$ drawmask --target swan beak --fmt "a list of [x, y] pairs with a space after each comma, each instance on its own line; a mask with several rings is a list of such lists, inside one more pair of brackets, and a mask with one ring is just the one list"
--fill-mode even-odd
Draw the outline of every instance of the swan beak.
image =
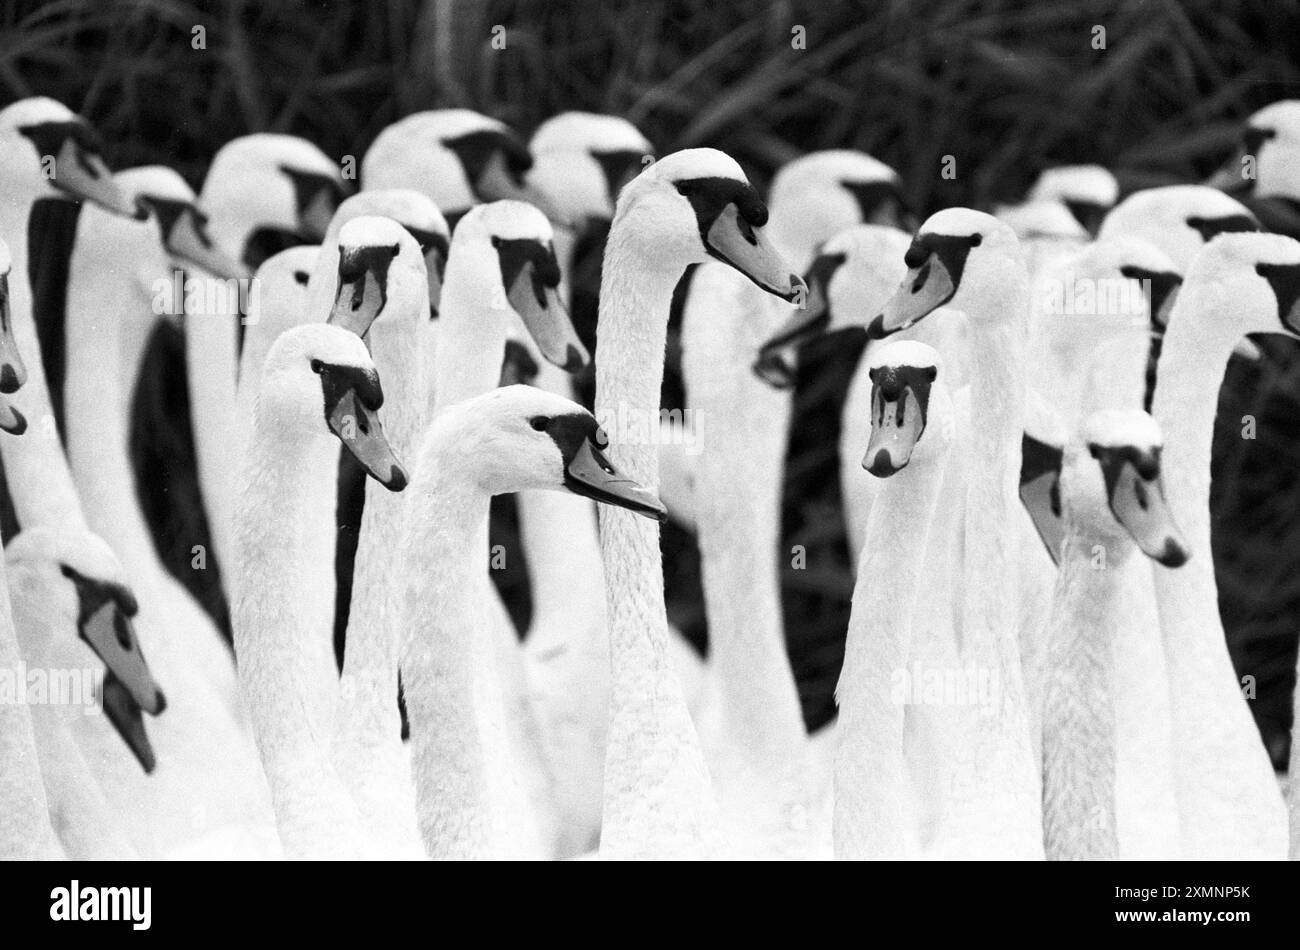
[[[655, 493], [620, 475], [592, 440], [586, 438], [565, 466], [564, 484], [569, 491], [602, 503], [626, 509], [661, 522], [667, 519], [667, 510]], [[595, 438], [603, 438], [598, 431]]]
[[892, 391], [879, 383], [873, 387], [873, 422], [870, 440], [862, 462], [863, 468], [877, 478], [887, 478], [906, 467], [925, 427], [925, 411], [912, 388], [905, 385]]
[[778, 390], [791, 388], [795, 385], [798, 350], [803, 344], [825, 332], [829, 326], [831, 316], [827, 289], [834, 272], [847, 258], [842, 254], [820, 256], [814, 262], [805, 278], [806, 293], [796, 301], [798, 308], [773, 336], [761, 348], [753, 369], [760, 378]]
[[735, 203], [728, 203], [717, 216], [705, 235], [705, 246], [710, 255], [730, 265], [747, 277], [763, 290], [790, 302], [797, 302], [808, 293], [803, 280], [796, 274], [792, 273], [780, 253], [774, 248], [763, 229], [742, 221]]
[[[9, 300], [9, 292], [8, 273], [0, 275], [0, 393], [11, 394], [20, 389], [26, 382], [27, 372], [13, 333]], [[7, 431], [17, 434], [27, 425], [23, 420], [22, 427], [17, 432], [0, 424]]]
[[517, 339], [508, 339], [506, 343], [499, 386], [506, 386], [520, 384], [531, 385], [537, 377], [540, 369], [525, 343]]
[[250, 276], [246, 268], [223, 253], [208, 237], [204, 228], [206, 217], [199, 209], [191, 207], [177, 217], [164, 240], [164, 247], [177, 258], [197, 266], [219, 279], [244, 279]]
[[1059, 485], [1063, 456], [1063, 449], [1025, 433], [1022, 437], [1022, 456], [1019, 491], [1020, 498], [1032, 521], [1039, 536], [1054, 564], [1059, 564], [1065, 532]]
[[378, 406], [367, 406], [355, 389], [348, 389], [341, 395], [328, 416], [329, 427], [369, 475], [391, 492], [400, 492], [407, 486], [408, 478], [387, 440], [377, 413]]
[[503, 277], [508, 279], [508, 270], [515, 270], [513, 281], [508, 284], [507, 297], [510, 305], [520, 317], [545, 360], [571, 373], [577, 372], [589, 363], [590, 355], [577, 333], [560, 296], [558, 286], [550, 286], [539, 278], [534, 261], [526, 260], [511, 268], [505, 246], [498, 250], [502, 257]]
[[0, 399], [0, 430], [12, 435], [21, 435], [26, 431], [28, 423], [24, 415], [15, 407], [4, 400]]
[[101, 687], [100, 704], [111, 724], [136, 758], [146, 775], [151, 774], [156, 766], [156, 757], [145, 729], [141, 708], [125, 685], [110, 670], [106, 674]]
[[1151, 450], [1153, 457], [1135, 462], [1130, 450], [1094, 450], [1101, 461], [1106, 478], [1110, 509], [1116, 518], [1144, 554], [1165, 567], [1174, 568], [1182, 566], [1191, 557], [1188, 545], [1174, 521], [1165, 497], [1163, 482], [1159, 472], [1158, 450]]
[[299, 231], [308, 243], [319, 243], [323, 241], [327, 233], [340, 199], [340, 191], [330, 183], [318, 188], [298, 210], [297, 218]]
[[427, 284], [430, 313], [430, 319], [435, 319], [439, 316], [441, 292], [446, 262], [446, 248], [430, 247], [424, 256], [427, 278]]
[[1245, 150], [1239, 149], [1231, 158], [1205, 181], [1203, 185], [1234, 195], [1243, 195], [1248, 194], [1253, 190], [1254, 180], [1243, 175], [1244, 166], [1241, 161], [1246, 154]]
[[64, 141], [55, 158], [55, 173], [52, 184], [71, 195], [94, 203], [114, 213], [127, 217], [138, 218], [139, 210], [134, 198], [126, 193], [117, 183], [100, 155], [96, 152], [87, 149], [70, 137]]
[[345, 328], [363, 339], [386, 305], [388, 268], [398, 249], [394, 247], [364, 246], [341, 248], [338, 270], [338, 284], [335, 300], [327, 323]]
[[939, 254], [931, 254], [922, 264], [909, 270], [898, 289], [880, 314], [875, 317], [868, 326], [869, 339], [881, 339], [915, 324], [952, 298], [956, 290], [955, 283]]
[[1294, 336], [1300, 336], [1300, 264], [1278, 264], [1258, 263], [1255, 269], [1258, 274], [1266, 279], [1277, 300], [1278, 315], [1285, 331]]

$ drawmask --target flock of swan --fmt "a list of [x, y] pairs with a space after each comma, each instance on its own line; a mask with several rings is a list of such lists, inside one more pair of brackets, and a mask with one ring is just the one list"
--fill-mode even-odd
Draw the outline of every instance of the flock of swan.
[[[463, 108], [414, 113], [382, 131], [364, 155], [354, 195], [337, 162], [300, 137], [257, 133], [232, 140], [215, 155], [199, 193], [162, 165], [109, 172], [90, 125], [56, 101], [32, 97], [0, 111], [0, 450], [17, 532], [5, 549], [0, 597], [0, 670], [101, 670], [95, 714], [69, 702], [0, 702], [0, 856], [8, 858], [844, 858], [1175, 859], [1300, 857], [1300, 788], [1274, 773], [1227, 653], [1210, 550], [1210, 459], [1218, 392], [1229, 358], [1250, 358], [1249, 334], [1300, 335], [1300, 243], [1284, 234], [1300, 203], [1300, 101], [1276, 103], [1250, 118], [1243, 137], [1256, 173], [1234, 191], [1187, 183], [1120, 196], [1113, 174], [1096, 165], [1050, 169], [1019, 206], [945, 209], [914, 226], [893, 169], [860, 151], [817, 151], [779, 168], [765, 202], [728, 154], [700, 147], [663, 156], [625, 119], [574, 111], [545, 122], [526, 143], [502, 123]], [[837, 333], [867, 341], [841, 413], [840, 476], [857, 575], [834, 725], [808, 735], [786, 651], [780, 597], [780, 493], [799, 348]], [[158, 555], [130, 453], [132, 399], [159, 322], [181, 322], [201, 497], [232, 618], [235, 651]], [[669, 516], [692, 525], [699, 544], [711, 651], [700, 661], [666, 619], [658, 523]], [[516, 492], [535, 611], [522, 640], [490, 581], [489, 501]], [[695, 454], [659, 410], [673, 291], [694, 264], [680, 317], [687, 406], [708, 423]], [[588, 352], [566, 309], [577, 243], [599, 221], [606, 225], [595, 352]], [[247, 299], [164, 309], [156, 288], [183, 269], [212, 283], [254, 277]], [[53, 203], [82, 202], [66, 268], [42, 256], [39, 225]], [[65, 317], [54, 331], [37, 319], [33, 288], [58, 283]], [[595, 408], [578, 403], [571, 374], [595, 362]], [[348, 615], [341, 668], [332, 641], [340, 588]], [[338, 541], [343, 512], [358, 520], [354, 554]]]

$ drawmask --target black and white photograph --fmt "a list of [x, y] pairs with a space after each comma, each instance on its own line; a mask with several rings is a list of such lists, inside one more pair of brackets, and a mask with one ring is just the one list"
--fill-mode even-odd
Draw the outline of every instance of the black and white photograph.
[[371, 0], [0, 0], [0, 859], [45, 864], [31, 918], [150, 930], [150, 888], [174, 873], [155, 862], [339, 862], [336, 881], [369, 874], [359, 862], [470, 861], [1161, 862], [1102, 870], [1088, 912], [1120, 931], [1200, 925], [1229, 940], [1248, 932], [1254, 897], [1241, 862], [1300, 860], [1300, 757], [1292, 755], [1300, 626], [1300, 2], [1296, 0]]

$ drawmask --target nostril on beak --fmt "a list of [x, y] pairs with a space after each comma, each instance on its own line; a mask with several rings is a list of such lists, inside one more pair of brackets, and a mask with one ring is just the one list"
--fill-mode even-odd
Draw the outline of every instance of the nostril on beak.
[[1177, 568], [1186, 563], [1190, 556], [1186, 549], [1172, 538], [1166, 538], [1164, 550], [1158, 560], [1164, 567]]
[[573, 344], [568, 344], [566, 358], [563, 368], [566, 372], [573, 373], [583, 368], [586, 362], [585, 358], [579, 350]]
[[406, 473], [400, 466], [393, 465], [390, 470], [390, 475], [385, 487], [394, 492], [400, 492], [408, 485], [408, 479]]
[[0, 393], [11, 394], [15, 392], [22, 386], [23, 382], [22, 376], [18, 371], [13, 364], [6, 362], [0, 365]]

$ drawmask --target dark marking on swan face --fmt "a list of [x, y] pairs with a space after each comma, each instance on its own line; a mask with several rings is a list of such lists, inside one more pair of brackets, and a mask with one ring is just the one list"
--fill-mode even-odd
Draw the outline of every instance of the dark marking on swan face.
[[79, 636], [105, 664], [107, 672], [101, 697], [105, 712], [113, 725], [147, 773], [154, 768], [155, 760], [140, 718], [141, 710], [157, 716], [166, 709], [166, 698], [152, 676], [130, 621], [138, 609], [137, 601], [129, 589], [119, 584], [85, 576], [65, 564], [60, 564], [61, 573], [73, 583], [78, 602], [77, 626]]
[[575, 372], [587, 364], [589, 355], [577, 335], [559, 294], [560, 272], [552, 244], [536, 239], [507, 239], [494, 236], [491, 243], [497, 252], [503, 285], [509, 304], [522, 320], [544, 358], [568, 372]]
[[1256, 272], [1267, 280], [1277, 299], [1279, 319], [1285, 331], [1293, 335], [1300, 336], [1300, 264], [1278, 264], [1260, 263], [1256, 265]]
[[540, 368], [525, 345], [518, 340], [511, 339], [506, 342], [499, 385], [530, 384], [537, 378]]
[[332, 364], [313, 358], [311, 365], [312, 371], [320, 375], [327, 426], [372, 478], [392, 492], [402, 491], [409, 481], [386, 438], [378, 414], [384, 399], [378, 375], [373, 367]]
[[888, 180], [856, 181], [843, 180], [839, 184], [852, 195], [858, 205], [862, 221], [866, 223], [902, 226], [908, 218], [908, 208], [896, 183]]
[[484, 129], [468, 133], [460, 137], [443, 140], [443, 144], [457, 156], [471, 186], [480, 200], [490, 200], [490, 196], [478, 193], [483, 176], [495, 158], [500, 157], [503, 169], [517, 187], [522, 187], [524, 176], [534, 163], [528, 148], [513, 135], [503, 130]]
[[642, 166], [643, 153], [633, 150], [613, 150], [609, 151], [592, 151], [591, 155], [600, 166], [604, 175], [610, 202], [611, 209], [616, 206], [618, 196], [623, 187], [638, 174]]
[[[12, 319], [9, 296], [9, 272], [0, 274], [0, 393], [12, 394], [24, 385], [27, 377], [27, 372], [13, 333]], [[18, 411], [11, 408], [11, 412], [23, 423], [17, 433], [12, 428], [5, 430], [17, 435], [27, 427]]]
[[1173, 272], [1162, 271], [1158, 272], [1134, 265], [1125, 265], [1120, 268], [1120, 273], [1124, 277], [1141, 281], [1147, 294], [1150, 311], [1149, 316], [1151, 329], [1161, 332], [1167, 327], [1169, 311], [1176, 296], [1176, 292], [1182, 283], [1182, 276]]
[[1254, 232], [1261, 230], [1258, 223], [1252, 216], [1245, 214], [1235, 214], [1211, 218], [1193, 216], [1186, 219], [1186, 224], [1200, 233], [1202, 241], [1207, 242], [1217, 235], [1225, 233]]
[[1112, 446], [1089, 443], [1088, 450], [1100, 465], [1112, 514], [1146, 555], [1166, 567], [1175, 568], [1185, 563], [1191, 555], [1168, 509], [1161, 477], [1161, 448], [1157, 446]]
[[810, 266], [804, 277], [807, 293], [802, 306], [761, 347], [752, 369], [758, 376], [776, 389], [788, 389], [795, 385], [797, 351], [802, 345], [824, 333], [830, 325], [832, 316], [829, 300], [829, 286], [834, 275], [848, 258], [844, 253], [820, 254]]
[[983, 235], [977, 232], [969, 235], [949, 235], [923, 231], [915, 236], [904, 256], [904, 262], [909, 270], [902, 283], [882, 312], [871, 320], [867, 327], [868, 339], [881, 339], [915, 324], [954, 298], [958, 291], [970, 251], [982, 244]]
[[430, 314], [430, 319], [436, 319], [439, 315], [440, 294], [449, 252], [449, 237], [439, 232], [422, 229], [411, 225], [404, 225], [405, 228], [418, 243], [424, 260], [427, 278]]
[[599, 447], [608, 444], [608, 438], [590, 414], [584, 412], [550, 416], [536, 416], [529, 420], [531, 428], [548, 434], [560, 452], [564, 469], [564, 485], [571, 492], [607, 504], [626, 509], [661, 522], [666, 520], [667, 512], [657, 496], [634, 481], [620, 474]]
[[311, 369], [321, 377], [321, 382], [327, 421], [347, 393], [354, 393], [362, 408], [377, 411], [382, 407], [384, 398], [378, 372], [373, 368], [329, 363], [314, 358], [311, 362]]
[[1038, 439], [1028, 433], [1023, 433], [1021, 470], [1019, 481], [1019, 494], [1023, 505], [1029, 514], [1040, 539], [1055, 563], [1059, 563], [1062, 543], [1065, 534], [1060, 489], [1060, 477], [1064, 453], [1061, 447]]
[[1100, 229], [1101, 223], [1109, 209], [1107, 206], [1093, 201], [1073, 199], [1064, 199], [1063, 202], [1076, 220], [1091, 236], [1095, 237]]
[[349, 330], [359, 336], [364, 337], [386, 306], [388, 272], [393, 259], [400, 253], [400, 244], [390, 245], [368, 245], [353, 247], [339, 246], [339, 257], [336, 298], [328, 322]]
[[281, 164], [278, 169], [289, 178], [294, 188], [296, 213], [299, 235], [311, 241], [318, 241], [324, 238], [334, 213], [345, 196], [344, 188], [339, 181], [331, 176], [312, 171], [306, 171]]
[[45, 122], [19, 127], [18, 131], [32, 142], [40, 158], [59, 154], [69, 141], [76, 146], [73, 154], [80, 158], [83, 171], [93, 178], [99, 177], [99, 169], [84, 160], [87, 155], [101, 155], [103, 151], [103, 142], [97, 131], [79, 117], [68, 120]]
[[738, 212], [737, 223], [742, 236], [752, 245], [758, 243], [753, 228], [765, 226], [768, 220], [768, 210], [755, 189], [748, 183], [725, 177], [703, 177], [675, 182], [676, 188], [689, 201], [696, 216], [701, 239], [711, 254], [718, 256], [709, 244], [709, 233], [724, 210], [731, 204]]
[[1243, 150], [1245, 154], [1257, 156], [1259, 151], [1265, 143], [1275, 138], [1277, 134], [1276, 128], [1247, 127], [1242, 135]]

